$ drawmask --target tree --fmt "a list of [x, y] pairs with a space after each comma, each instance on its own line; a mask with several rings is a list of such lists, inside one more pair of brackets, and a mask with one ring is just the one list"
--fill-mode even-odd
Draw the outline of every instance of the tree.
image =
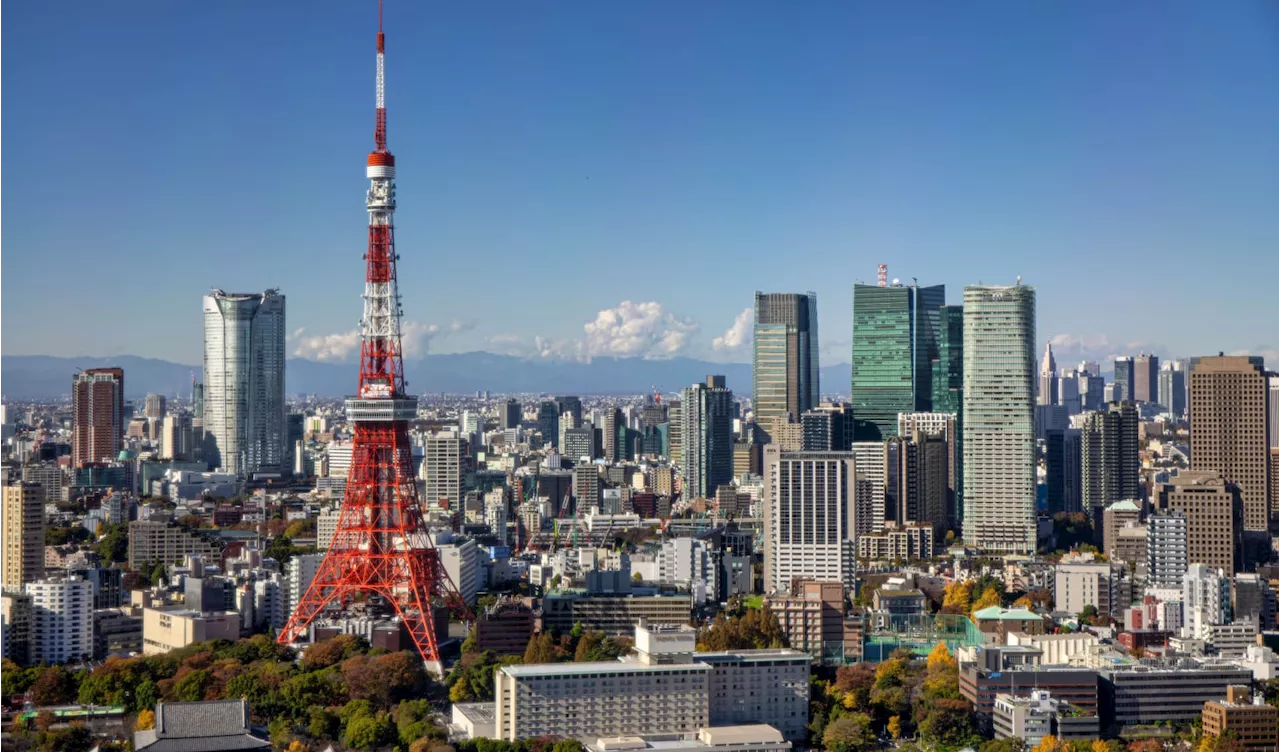
[[57, 720], [55, 716], [50, 710], [43, 710], [38, 713], [34, 719], [34, 725], [36, 729], [42, 732], [48, 732]]
[[1074, 752], [1074, 746], [1069, 742], [1059, 739], [1051, 734], [1043, 737], [1040, 742], [1033, 748], [1032, 752]]
[[74, 676], [60, 665], [43, 669], [30, 688], [31, 702], [37, 706], [45, 706], [63, 704], [74, 702], [79, 691]]
[[974, 726], [970, 705], [966, 701], [949, 699], [938, 699], [929, 703], [923, 718], [919, 720], [918, 726], [922, 739], [928, 743], [956, 749], [976, 745], [980, 739]]
[[1025, 752], [1026, 746], [1024, 740], [1014, 737], [986, 741], [978, 748], [978, 752]]
[[1015, 608], [1021, 608], [1031, 610], [1035, 608], [1035, 603], [1029, 595], [1023, 595], [1014, 601], [1012, 605]]
[[524, 655], [523, 663], [527, 665], [534, 664], [551, 663], [556, 661], [556, 654], [553, 640], [549, 632], [541, 632], [531, 636]]
[[158, 584], [165, 580], [167, 576], [167, 571], [163, 563], [157, 563], [150, 574], [150, 579], [153, 584]]
[[968, 613], [970, 609], [971, 595], [971, 587], [969, 582], [956, 580], [945, 586], [942, 608], [946, 613]]
[[827, 725], [822, 736], [823, 748], [832, 752], [859, 752], [872, 749], [875, 745], [875, 736], [871, 728], [871, 718], [862, 712], [840, 717]]
[[902, 732], [902, 727], [901, 716], [895, 715], [890, 717], [887, 726], [887, 731], [894, 740], [900, 739]]
[[1079, 615], [1079, 620], [1083, 623], [1088, 623], [1094, 618], [1098, 616], [1098, 610], [1094, 604], [1087, 604], [1082, 610]]
[[971, 616], [978, 611], [995, 606], [1001, 606], [1001, 597], [999, 592], [994, 588], [986, 588], [981, 594], [976, 602], [972, 605], [970, 613]]
[[97, 549], [99, 556], [103, 562], [110, 562], [119, 563], [127, 560], [128, 544], [127, 526], [120, 524], [105, 526], [105, 530], [101, 531], [102, 535], [98, 542]]
[[371, 749], [382, 744], [390, 742], [394, 732], [394, 728], [385, 713], [380, 713], [375, 716], [363, 714], [357, 715], [348, 721], [342, 741], [345, 746], [356, 749]]
[[929, 671], [944, 669], [956, 670], [958, 668], [957, 663], [944, 641], [940, 640], [931, 651], [927, 658], [926, 666]]
[[155, 723], [155, 719], [154, 712], [149, 709], [143, 709], [138, 713], [135, 725], [135, 731], [142, 730], [147, 730], [154, 729]]

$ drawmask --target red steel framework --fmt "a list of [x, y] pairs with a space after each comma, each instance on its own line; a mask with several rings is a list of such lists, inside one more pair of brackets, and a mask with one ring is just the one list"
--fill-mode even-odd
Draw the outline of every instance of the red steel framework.
[[313, 620], [327, 611], [338, 612], [362, 598], [379, 595], [402, 620], [423, 659], [432, 663], [440, 660], [432, 607], [446, 606], [455, 617], [469, 622], [473, 616], [449, 577], [427, 533], [418, 496], [407, 425], [416, 415], [416, 399], [405, 393], [400, 331], [400, 312], [394, 244], [395, 158], [387, 149], [384, 89], [384, 38], [380, 0], [377, 42], [377, 91], [375, 149], [367, 159], [369, 227], [358, 395], [347, 399], [347, 416], [354, 425], [352, 460], [336, 533], [319, 569], [277, 640], [287, 645], [304, 636]]

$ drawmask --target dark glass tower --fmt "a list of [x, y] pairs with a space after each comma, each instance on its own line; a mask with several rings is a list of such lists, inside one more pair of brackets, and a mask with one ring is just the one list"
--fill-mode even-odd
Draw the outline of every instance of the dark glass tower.
[[852, 362], [851, 394], [856, 423], [856, 441], [880, 441], [897, 435], [897, 413], [933, 410], [933, 360], [937, 357], [942, 314], [945, 303], [945, 285], [926, 287], [895, 285], [883, 287], [855, 284], [853, 301]]

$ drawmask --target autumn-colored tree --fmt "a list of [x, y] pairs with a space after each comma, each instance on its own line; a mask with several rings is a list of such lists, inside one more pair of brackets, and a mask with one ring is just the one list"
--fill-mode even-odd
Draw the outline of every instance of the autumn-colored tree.
[[971, 616], [978, 611], [995, 606], [1001, 606], [1001, 600], [1000, 593], [994, 588], [988, 588], [982, 592], [977, 601], [972, 604], [970, 612]]
[[1090, 752], [1110, 752], [1110, 747], [1105, 741], [1098, 739], [1091, 742]]
[[137, 718], [135, 724], [135, 730], [147, 730], [154, 729], [155, 721], [154, 711], [147, 709], [143, 709], [137, 714]]
[[37, 706], [47, 706], [65, 704], [75, 701], [78, 691], [74, 676], [64, 668], [60, 666], [54, 666], [42, 670], [30, 689], [30, 698], [32, 703]]
[[890, 717], [887, 726], [887, 731], [894, 740], [900, 739], [902, 732], [902, 727], [901, 716], [895, 715]]
[[1055, 735], [1050, 734], [1043, 737], [1038, 745], [1032, 748], [1032, 752], [1074, 752], [1074, 747], [1070, 743], [1063, 740], [1059, 740]]
[[1021, 608], [1029, 610], [1034, 609], [1035, 604], [1029, 595], [1024, 594], [1014, 601], [1012, 605], [1015, 608]]
[[43, 710], [38, 713], [34, 719], [34, 725], [36, 729], [42, 732], [48, 732], [56, 721], [55, 715], [50, 710]]
[[523, 663], [527, 665], [532, 664], [552, 663], [556, 661], [556, 653], [553, 638], [549, 632], [541, 632], [531, 636], [524, 655]]
[[956, 670], [958, 666], [956, 661], [947, 647], [944, 641], [939, 641], [931, 651], [927, 658], [926, 666], [928, 671], [933, 672], [941, 669]]
[[965, 614], [969, 613], [972, 594], [970, 582], [957, 580], [945, 586], [942, 607], [947, 613], [958, 613]]
[[286, 752], [309, 752], [309, 747], [305, 743], [296, 738], [290, 742], [286, 749]]
[[1126, 752], [1163, 752], [1164, 746], [1159, 740], [1153, 739], [1143, 739], [1130, 742], [1126, 748]]
[[859, 752], [872, 749], [875, 745], [875, 736], [871, 728], [871, 719], [867, 714], [857, 713], [850, 716], [842, 716], [826, 726], [822, 739], [824, 749], [833, 752]]

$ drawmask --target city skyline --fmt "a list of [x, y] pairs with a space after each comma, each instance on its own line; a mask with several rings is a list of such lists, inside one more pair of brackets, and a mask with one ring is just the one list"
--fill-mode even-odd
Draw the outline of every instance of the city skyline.
[[[1164, 357], [1247, 351], [1275, 366], [1274, 287], [1256, 261], [1273, 257], [1270, 113], [1254, 92], [1273, 89], [1274, 40], [1250, 31], [1274, 21], [1274, 7], [1139, 7], [1071, 12], [996, 3], [916, 19], [903, 9], [831, 5], [783, 15], [745, 3], [729, 15], [671, 7], [632, 11], [571, 6], [540, 11], [512, 8], [499, 19], [470, 9], [408, 5], [392, 11], [422, 42], [389, 50], [402, 66], [390, 130], [408, 135], [401, 159], [418, 168], [400, 192], [417, 209], [402, 218], [407, 355], [480, 350], [552, 358], [687, 356], [727, 362], [749, 362], [752, 289], [814, 290], [820, 298], [821, 362], [848, 363], [852, 282], [873, 280], [876, 263], [888, 263], [890, 277], [951, 286], [1009, 282], [1019, 273], [1039, 290], [1037, 330], [1063, 363], [1150, 351]], [[39, 106], [46, 115], [5, 129], [14, 169], [31, 177], [3, 208], [11, 273], [4, 284], [4, 354], [137, 355], [193, 364], [199, 361], [197, 297], [210, 289], [285, 289], [291, 296], [290, 356], [352, 362], [358, 298], [342, 284], [362, 246], [346, 183], [361, 167], [351, 156], [368, 138], [368, 126], [348, 103], [363, 97], [368, 64], [347, 32], [362, 8], [316, 5], [301, 39], [281, 42], [274, 28], [298, 22], [289, 8], [145, 11], [84, 6], [58, 17], [56, 39], [33, 31], [56, 24], [47, 6], [17, 6], [7, 14], [11, 100]], [[436, 283], [470, 274], [478, 257], [489, 270], [538, 263], [544, 281], [581, 291], [550, 299], [529, 317], [527, 295], [504, 295], [480, 308], [462, 286]], [[1233, 286], [1230, 306], [1166, 306], [1159, 317], [1145, 315], [1151, 296], [1125, 292], [1139, 279], [1171, 300], [1192, 297], [1207, 283]], [[165, 282], [146, 296], [120, 296], [111, 318], [84, 315], [104, 286], [125, 288], [150, 264], [165, 272]], [[94, 273], [70, 279], [56, 306], [32, 283], [51, 254]], [[628, 287], [595, 284], [578, 261], [592, 252], [620, 261]], [[225, 44], [264, 51], [266, 56], [234, 56], [190, 36], [204, 26]], [[134, 38], [184, 45], [168, 66], [153, 66], [154, 50]], [[118, 324], [163, 308], [144, 338]], [[129, 203], [160, 184], [145, 224]], [[1107, 306], [1080, 306], [1085, 289], [1109, 297]], [[685, 269], [682, 275], [626, 274], [665, 265]], [[781, 250], [805, 262], [784, 267], [765, 260]], [[136, 87], [94, 86], [101, 77], [134, 79]], [[779, 23], [794, 39], [763, 41]], [[54, 153], [58, 171], [29, 161]], [[310, 126], [287, 132], [300, 111]], [[94, 129], [66, 127], [92, 117]], [[992, 38], [993, 22], [1011, 32]]]

